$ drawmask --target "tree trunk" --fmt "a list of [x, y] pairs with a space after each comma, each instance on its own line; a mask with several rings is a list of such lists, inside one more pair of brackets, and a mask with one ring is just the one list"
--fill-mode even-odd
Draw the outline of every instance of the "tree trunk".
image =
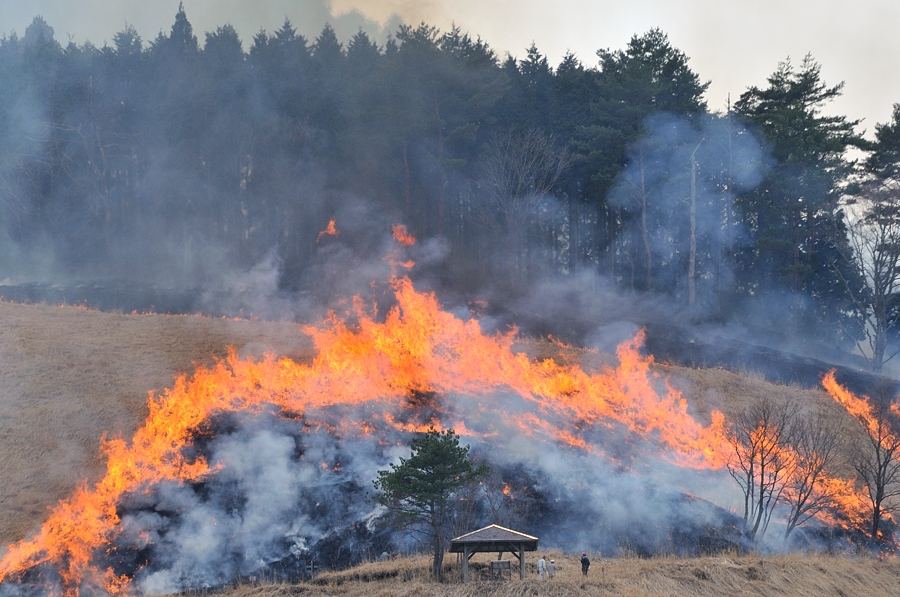
[[437, 233], [442, 236], [444, 228], [446, 193], [446, 189], [448, 182], [444, 166], [444, 146], [443, 129], [437, 93], [435, 91], [434, 95], [435, 111], [435, 115], [437, 123], [438, 143], [438, 153], [437, 158], [440, 180], [440, 187], [438, 201], [438, 210]]
[[[792, 265], [790, 277], [790, 285], [792, 292], [800, 292], [800, 273], [799, 269], [801, 260], [800, 257], [800, 244], [802, 240], [795, 237], [793, 243]], [[801, 223], [795, 219], [792, 223], [792, 229], [796, 231], [801, 230]], [[799, 212], [795, 212], [795, 217], [799, 219]]]
[[728, 101], [727, 113], [728, 133], [728, 163], [725, 183], [726, 185], [726, 193], [724, 194], [725, 206], [725, 245], [723, 250], [720, 240], [720, 253], [719, 257], [720, 261], [717, 278], [717, 291], [719, 306], [720, 310], [724, 291], [721, 284], [723, 267], [721, 261], [726, 258], [724, 254], [727, 250], [727, 264], [732, 266], [733, 233], [733, 136], [730, 95]]
[[690, 206], [690, 245], [688, 275], [688, 305], [694, 305], [696, 301], [696, 262], [697, 252], [696, 229], [696, 179], [697, 163], [695, 154], [700, 145], [698, 144], [691, 156], [691, 183]]
[[645, 177], [643, 157], [641, 153], [640, 158], [640, 182], [641, 204], [641, 233], [645, 252], [646, 264], [646, 281], [645, 290], [649, 291], [652, 287], [652, 253], [649, 238], [647, 219], [647, 194], [645, 182]]
[[443, 508], [438, 504], [433, 503], [431, 507], [431, 517], [433, 558], [432, 569], [432, 575], [438, 582], [442, 581], [442, 567], [444, 552], [444, 530], [443, 526], [445, 513]]
[[433, 577], [438, 581], [442, 581], [442, 564], [444, 555], [442, 541], [436, 539], [433, 546], [434, 550], [433, 558], [432, 573]]
[[580, 264], [579, 235], [580, 216], [576, 197], [570, 195], [568, 198], [568, 225], [567, 229], [568, 237], [568, 273], [574, 273]]
[[876, 543], [877, 539], [880, 525], [881, 512], [880, 505], [876, 505], [873, 509], [871, 540]]
[[875, 325], [872, 361], [872, 368], [875, 373], [881, 373], [884, 360], [884, 356], [886, 351], [887, 335], [887, 314], [882, 312], [881, 316], [876, 315], [874, 326]]
[[411, 217], [411, 175], [408, 156], [408, 145], [406, 141], [404, 141], [403, 148], [404, 181], [404, 200], [407, 213], [407, 217]]

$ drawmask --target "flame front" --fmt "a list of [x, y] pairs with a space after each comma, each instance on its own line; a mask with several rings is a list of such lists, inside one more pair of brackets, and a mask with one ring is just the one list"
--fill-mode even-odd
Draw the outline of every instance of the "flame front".
[[[894, 433], [887, 429], [884, 420], [880, 421], [876, 415], [872, 405], [866, 400], [857, 396], [839, 384], [835, 377], [835, 370], [830, 370], [823, 379], [823, 386], [834, 399], [846, 409], [848, 413], [863, 425], [871, 437], [878, 438], [884, 444], [898, 444], [897, 438]], [[897, 413], [898, 405], [895, 403], [890, 405], [892, 412]]]
[[[843, 407], [859, 424], [863, 426], [871, 441], [879, 442], [886, 453], [893, 453], [900, 444], [896, 435], [885, 418], [877, 416], [874, 408], [866, 399], [855, 395], [836, 381], [835, 370], [830, 370], [823, 379], [822, 384], [831, 397]], [[837, 508], [841, 515], [858, 528], [863, 528], [866, 523], [861, 513], [872, 510], [872, 498], [849, 483], [844, 482], [835, 499]], [[894, 417], [898, 416], [898, 404], [894, 402], [888, 406]], [[894, 520], [888, 511], [881, 514], [885, 520]]]
[[[693, 419], [681, 394], [670, 388], [656, 392], [661, 383], [651, 369], [652, 359], [640, 356], [641, 335], [618, 347], [619, 366], [592, 373], [548, 359], [536, 361], [513, 349], [515, 333], [485, 335], [476, 319], [463, 320], [443, 310], [433, 294], [417, 292], [407, 277], [391, 281], [397, 304], [381, 320], [365, 308], [361, 298], [353, 302], [353, 326], [334, 313], [320, 325], [302, 328], [313, 338], [317, 353], [310, 364], [269, 356], [259, 361], [239, 359], [233, 351], [221, 362], [177, 380], [173, 388], [150, 397], [148, 418], [129, 443], [118, 438], [102, 443], [108, 462], [106, 475], [91, 488], [84, 486], [55, 507], [36, 538], [13, 545], [0, 563], [0, 581], [22, 580], [29, 571], [42, 567], [56, 571], [63, 594], [73, 596], [100, 588], [110, 594], [133, 594], [132, 576], [118, 574], [98, 557], [121, 533], [117, 507], [126, 496], [152, 491], [160, 482], [195, 482], [215, 473], [216, 467], [186, 451], [210, 417], [227, 412], [259, 412], [273, 407], [286, 418], [302, 418], [305, 424], [335, 425], [341, 435], [381, 433], [386, 430], [417, 431], [430, 427], [453, 428], [464, 435], [489, 439], [500, 425], [512, 427], [515, 433], [540, 441], [591, 452], [597, 432], [616, 425], [633, 431], [662, 448], [668, 459], [679, 466], [714, 469], [723, 467], [728, 458], [723, 416], [715, 411], [708, 426]], [[397, 416], [416, 396], [449, 395], [469, 396], [465, 413], [433, 405], [426, 421]], [[365, 407], [365, 420], [353, 417], [327, 417], [328, 410]], [[50, 580], [27, 581], [45, 587], [53, 594]]]

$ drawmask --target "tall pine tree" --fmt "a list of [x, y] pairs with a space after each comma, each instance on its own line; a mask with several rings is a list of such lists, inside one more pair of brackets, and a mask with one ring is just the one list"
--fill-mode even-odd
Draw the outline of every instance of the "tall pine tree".
[[838, 257], [830, 241], [834, 236], [828, 233], [843, 226], [839, 202], [843, 185], [855, 166], [845, 155], [849, 148], [864, 144], [853, 128], [859, 123], [842, 116], [822, 115], [823, 106], [841, 94], [843, 83], [829, 87], [821, 79], [821, 66], [807, 55], [797, 70], [788, 59], [769, 77], [767, 88], [750, 87], [734, 106], [738, 117], [769, 144], [773, 165], [759, 186], [739, 196], [738, 201], [749, 238], [745, 248], [737, 254], [737, 289], [745, 295], [779, 295], [787, 299], [785, 310], [796, 323], [808, 329], [822, 330], [822, 339], [828, 339], [826, 330], [837, 329], [835, 325], [842, 316], [847, 297], [831, 266]]

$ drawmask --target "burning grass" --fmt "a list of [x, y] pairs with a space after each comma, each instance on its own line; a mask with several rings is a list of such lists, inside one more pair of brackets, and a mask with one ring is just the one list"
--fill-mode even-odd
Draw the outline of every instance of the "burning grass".
[[[301, 330], [315, 342], [315, 356], [297, 327], [281, 324], [157, 316], [126, 316], [71, 309], [79, 322], [48, 328], [64, 310], [39, 306], [34, 325], [0, 332], [13, 335], [5, 346], [8, 362], [43, 360], [42, 367], [58, 376], [39, 391], [12, 393], [22, 409], [45, 409], [48, 419], [30, 410], [31, 420], [51, 423], [21, 443], [29, 447], [57, 441], [49, 452], [35, 454], [38, 464], [59, 466], [58, 454], [73, 454], [66, 469], [86, 470], [89, 482], [99, 477], [96, 443], [102, 431], [126, 437], [147, 417], [130, 442], [120, 438], [102, 444], [109, 461], [106, 475], [60, 502], [39, 536], [12, 548], [3, 560], [5, 579], [51, 586], [40, 570], [56, 569], [69, 596], [100, 583], [111, 593], [132, 593], [131, 576], [139, 567], [104, 561], [183, 546], [162, 544], [185, 519], [165, 501], [195, 502], [202, 529], [234, 519], [234, 536], [244, 536], [242, 508], [251, 497], [223, 492], [222, 510], [208, 502], [209, 492], [223, 491], [212, 479], [229, 461], [208, 458], [196, 436], [212, 418], [239, 413], [299, 422], [297, 431], [266, 432], [241, 439], [231, 462], [241, 462], [252, 444], [284, 452], [280, 480], [307, 473], [310, 488], [341, 484], [352, 492], [390, 458], [385, 447], [402, 445], [404, 436], [432, 425], [453, 427], [488, 446], [510, 447], [527, 438], [531, 455], [569, 458], [575, 472], [563, 500], [587, 499], [608, 505], [612, 497], [623, 516], [608, 515], [606, 532], [644, 535], [675, 526], [689, 526], [695, 518], [723, 521], [733, 518], [718, 506], [683, 493], [659, 491], [649, 475], [690, 476], [714, 492], [728, 457], [724, 415], [738, 411], [755, 395], [805, 401], [844, 417], [824, 392], [804, 391], [731, 374], [661, 366], [640, 355], [641, 336], [620, 346], [613, 367], [608, 357], [546, 341], [517, 340], [513, 334], [484, 335], [476, 321], [460, 319], [441, 309], [433, 294], [416, 292], [407, 278], [393, 278], [390, 283], [398, 304], [382, 317], [374, 317], [358, 298], [351, 324], [336, 315]], [[603, 570], [598, 586], [563, 574], [571, 562], [559, 553], [560, 573], [553, 587], [582, 592], [590, 586], [630, 594], [680, 594], [678, 581], [702, 587], [719, 569], [679, 568], [648, 586], [651, 567], [635, 574], [642, 583], [608, 588]], [[312, 586], [322, 590], [355, 583], [422, 582], [414, 564], [400, 570], [373, 563], [373, 569], [321, 575]], [[142, 587], [202, 586], [205, 577], [160, 577], [148, 567]], [[332, 457], [301, 463], [308, 445], [303, 438], [337, 445]], [[298, 520], [297, 487], [285, 485], [284, 519]], [[343, 464], [352, 465], [353, 446], [363, 446], [368, 458], [354, 474], [344, 472]], [[172, 375], [191, 369], [184, 361], [194, 351], [203, 366], [171, 385]], [[13, 369], [5, 382], [28, 381], [38, 371]], [[66, 431], [80, 439], [81, 459], [65, 448]], [[169, 387], [153, 397], [149, 411], [136, 398], [151, 388]], [[231, 578], [235, 570], [257, 570], [236, 563], [207, 578]], [[658, 553], [673, 537], [641, 547]], [[321, 520], [343, 521], [339, 508]], [[637, 500], [644, 527], [635, 531]], [[185, 557], [205, 557], [203, 549], [183, 552]], [[566, 531], [591, 540], [577, 525]], [[621, 483], [622, 491], [605, 492], [609, 483]], [[223, 359], [226, 344], [237, 347]], [[612, 559], [610, 567], [630, 560]], [[427, 397], [413, 404], [409, 396]], [[762, 564], [755, 574], [764, 579]]]

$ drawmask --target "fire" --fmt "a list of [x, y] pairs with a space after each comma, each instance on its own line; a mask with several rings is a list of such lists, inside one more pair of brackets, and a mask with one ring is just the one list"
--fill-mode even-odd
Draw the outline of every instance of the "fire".
[[868, 498], [859, 492], [852, 481], [836, 478], [824, 477], [821, 482], [823, 492], [830, 496], [833, 506], [832, 511], [824, 511], [818, 518], [830, 526], [857, 529], [864, 529], [868, 523], [865, 513], [869, 509]]
[[408, 233], [406, 226], [399, 224], [392, 225], [393, 238], [399, 243], [404, 246], [412, 246], [416, 241], [415, 237]]
[[323, 230], [319, 232], [316, 239], [317, 244], [322, 238], [324, 236], [328, 235], [333, 236], [337, 236], [338, 232], [335, 225], [335, 220], [331, 219], [328, 223], [327, 227]]
[[401, 224], [394, 224], [392, 227], [392, 236], [398, 246], [383, 258], [391, 267], [391, 275], [394, 280], [398, 275], [398, 271], [402, 268], [408, 270], [412, 269], [416, 265], [413, 260], [406, 258], [404, 249], [408, 248], [414, 245], [416, 241], [415, 237], [409, 234], [405, 226]]
[[[870, 440], [877, 442], [889, 453], [893, 452], [900, 443], [886, 420], [877, 416], [874, 407], [866, 399], [857, 396], [839, 384], [835, 377], [835, 371], [831, 370], [824, 377], [822, 383], [828, 394], [865, 428]], [[873, 500], [868, 496], [848, 483], [842, 487], [836, 500], [839, 512], [846, 519], [852, 522], [858, 528], [864, 527], [865, 523], [860, 513], [872, 510]], [[898, 403], [889, 404], [889, 409], [895, 416], [898, 411]], [[893, 520], [889, 512], [883, 512], [882, 517], [887, 520]]]
[[[73, 596], [103, 592], [112, 595], [134, 595], [133, 570], [124, 574], [103, 558], [122, 531], [118, 508], [129, 496], [152, 493], [161, 483], [194, 483], [215, 475], [221, 464], [207, 461], [190, 448], [212, 418], [223, 413], [276, 411], [283, 417], [340, 437], [376, 437], [381, 445], [394, 444], [398, 432], [406, 434], [451, 427], [464, 436], [488, 441], [503, 436], [503, 429], [530, 440], [604, 458], [605, 449], [597, 437], [607, 429], [625, 429], [650, 446], [663, 448], [663, 456], [677, 466], [711, 470], [725, 469], [731, 456], [724, 415], [714, 410], [707, 425], [693, 418], [682, 395], [653, 371], [654, 359], [642, 355], [643, 333], [617, 347], [618, 366], [591, 371], [550, 359], [533, 360], [515, 348], [517, 330], [486, 335], [476, 318], [464, 319], [442, 309], [434, 294], [417, 291], [407, 276], [390, 279], [395, 305], [381, 316], [360, 296], [345, 304], [345, 313], [332, 312], [323, 322], [301, 328], [315, 341], [316, 357], [308, 364], [284, 358], [240, 359], [233, 350], [226, 359], [178, 379], [172, 388], [149, 396], [149, 416], [130, 441], [118, 438], [103, 441], [102, 449], [107, 459], [107, 474], [92, 487], [84, 485], [54, 508], [36, 538], [11, 546], [0, 563], [0, 581], [27, 582], [50, 594]], [[850, 481], [823, 476], [817, 479], [818, 491], [831, 497], [832, 507], [816, 515], [825, 524], [862, 529], [867, 498]], [[871, 406], [837, 384], [832, 373], [822, 383], [848, 411], [862, 421], [871, 420]], [[340, 461], [312, 463], [322, 471], [341, 472]], [[787, 448], [780, 456], [790, 470], [799, 456]], [[405, 247], [406, 230], [395, 226], [394, 237]], [[341, 416], [355, 408], [363, 409], [366, 417]], [[455, 408], [444, 403], [444, 396], [456, 396]], [[575, 350], [553, 340], [562, 353]]]
[[[214, 474], [219, 467], [188, 450], [212, 416], [232, 412], [258, 413], [273, 408], [283, 416], [346, 437], [422, 431], [430, 427], [453, 428], [464, 436], [490, 439], [506, 426], [520, 436], [585, 453], [603, 453], [597, 445], [597, 431], [613, 427], [634, 431], [649, 444], [662, 446], [668, 459], [679, 466], [707, 469], [722, 469], [728, 457], [723, 414], [714, 411], [707, 426], [694, 419], [680, 393], [660, 381], [651, 368], [654, 360], [641, 355], [643, 333], [618, 347], [619, 366], [589, 373], [576, 365], [562, 365], [550, 359], [536, 361], [513, 349], [516, 332], [485, 334], [476, 319], [462, 319], [442, 309], [434, 294], [416, 291], [408, 277], [390, 280], [396, 303], [382, 318], [359, 297], [352, 301], [344, 318], [333, 312], [322, 324], [303, 327], [316, 346], [316, 357], [308, 364], [269, 356], [261, 360], [241, 360], [233, 351], [221, 362], [177, 380], [172, 388], [149, 396], [149, 417], [129, 442], [117, 437], [102, 443], [107, 460], [107, 474], [92, 487], [83, 486], [53, 509], [38, 535], [11, 547], [0, 563], [0, 581], [26, 580], [53, 594], [73, 596], [104, 591], [111, 595], [134, 594], [133, 577], [118, 573], [102, 556], [122, 531], [117, 508], [127, 496], [151, 492], [162, 483], [192, 483]], [[339, 415], [354, 407], [365, 407], [365, 421]], [[458, 396], [463, 408], [445, 408], [440, 396]], [[409, 416], [418, 402], [429, 406], [425, 417]], [[393, 230], [400, 244], [412, 238], [400, 226]]]
[[[881, 437], [884, 443], [897, 443], [896, 437], [892, 433], [879, 429], [880, 424], [871, 405], [865, 399], [858, 397], [836, 382], [834, 369], [827, 373], [823, 380], [823, 386], [833, 398], [845, 408], [850, 415], [860, 421], [874, 437]], [[892, 404], [890, 409], [895, 410], [898, 405]]]

